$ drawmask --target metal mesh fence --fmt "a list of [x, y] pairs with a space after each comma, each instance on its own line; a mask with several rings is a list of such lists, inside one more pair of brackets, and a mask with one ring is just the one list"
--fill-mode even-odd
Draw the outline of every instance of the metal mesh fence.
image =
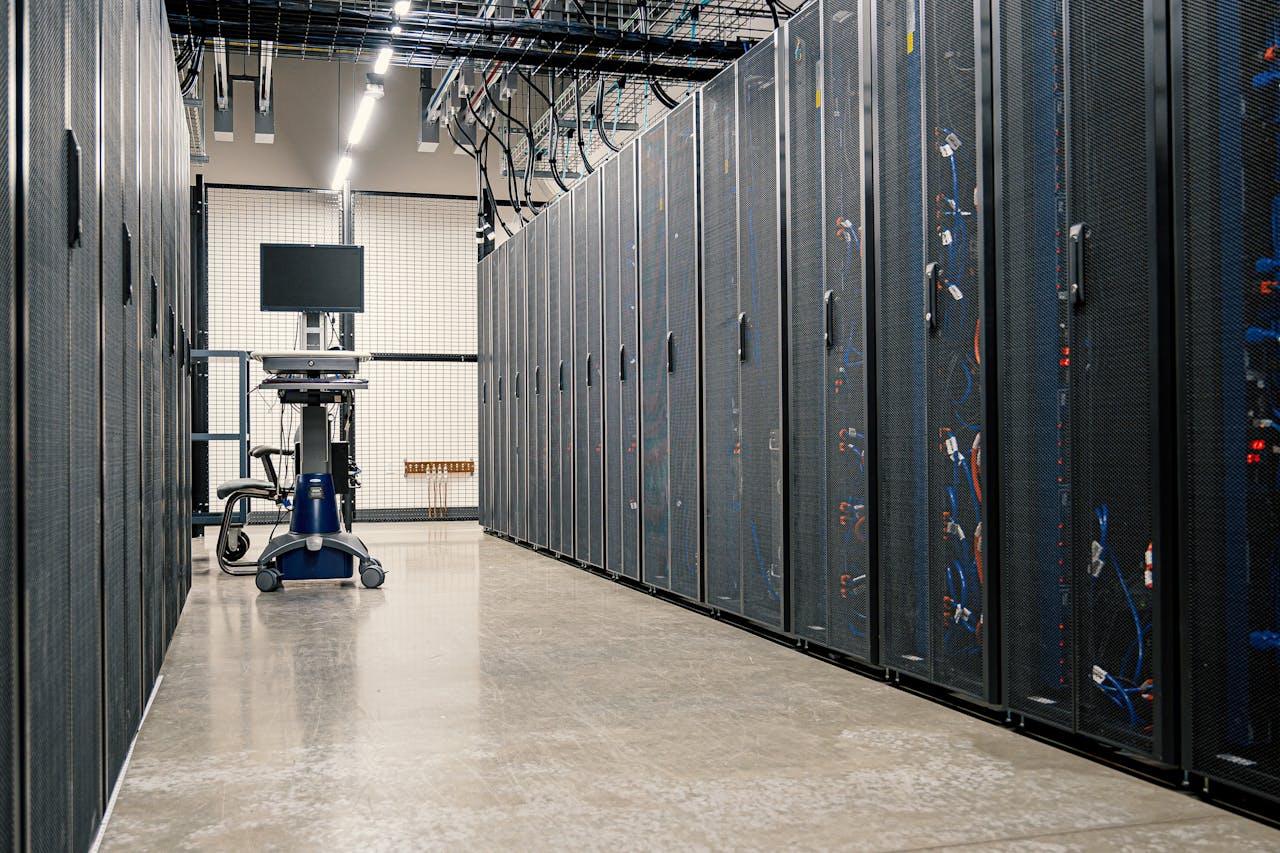
[[[360, 520], [474, 517], [478, 500], [478, 429], [475, 399], [477, 372], [473, 358], [477, 348], [473, 202], [451, 198], [355, 193], [352, 204], [353, 243], [365, 246], [365, 312], [355, 316], [356, 348], [379, 356], [363, 370], [371, 385], [356, 397], [355, 462], [362, 469], [356, 509]], [[301, 347], [297, 315], [259, 312], [259, 244], [266, 242], [335, 244], [343, 241], [341, 195], [330, 192], [218, 186], [208, 188], [209, 348], [217, 351]], [[237, 359], [214, 358], [209, 363], [209, 433], [234, 434], [240, 431], [239, 366]], [[248, 397], [249, 444], [291, 445], [297, 414], [270, 393], [251, 390]], [[221, 482], [240, 476], [240, 449], [235, 442], [211, 442], [209, 456], [210, 511], [222, 511], [215, 489]], [[407, 473], [406, 462], [460, 462], [473, 464], [470, 474], [426, 475]], [[250, 389], [259, 384], [260, 370], [250, 365]], [[249, 476], [263, 476], [256, 467]]]

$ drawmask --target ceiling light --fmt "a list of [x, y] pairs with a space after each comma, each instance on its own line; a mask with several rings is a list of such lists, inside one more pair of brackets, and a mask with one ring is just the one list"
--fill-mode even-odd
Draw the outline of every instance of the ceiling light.
[[349, 132], [348, 141], [349, 146], [357, 146], [364, 135], [370, 121], [373, 109], [377, 99], [367, 92], [363, 97], [359, 105]]
[[400, 25], [396, 24], [391, 27], [390, 31], [392, 35], [399, 35], [403, 32], [403, 28]]
[[373, 68], [374, 73], [380, 75], [384, 75], [387, 71], [393, 55], [392, 47], [384, 47], [378, 52]]
[[335, 172], [332, 187], [333, 190], [337, 191], [342, 189], [352, 166], [351, 156], [343, 155], [338, 162]]
[[393, 11], [396, 16], [405, 16], [410, 10], [410, 0], [396, 0], [393, 6]]

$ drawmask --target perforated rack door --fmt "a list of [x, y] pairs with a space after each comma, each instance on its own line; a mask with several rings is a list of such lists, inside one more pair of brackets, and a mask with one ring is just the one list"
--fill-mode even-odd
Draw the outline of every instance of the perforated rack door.
[[586, 243], [586, 314], [585, 321], [587, 358], [583, 365], [584, 375], [590, 377], [584, 388], [586, 394], [587, 442], [582, 451], [586, 454], [587, 492], [584, 509], [589, 543], [587, 551], [578, 555], [583, 562], [596, 567], [603, 566], [605, 549], [603, 525], [604, 516], [603, 413], [603, 346], [601, 184], [601, 173], [598, 169], [586, 179], [586, 228], [580, 229], [579, 238]]
[[[1275, 244], [1272, 212], [1277, 198], [1276, 77], [1268, 53], [1274, 45], [1280, 16], [1273, 2], [1196, 0], [1182, 4], [1182, 18], [1172, 27], [1176, 38], [1173, 86], [1175, 207], [1181, 227], [1176, 240], [1181, 340], [1181, 498], [1182, 625], [1186, 671], [1184, 762], [1195, 772], [1280, 802], [1280, 562], [1276, 561], [1280, 526], [1275, 408], [1280, 408], [1280, 352], [1276, 346], [1279, 251]], [[1157, 579], [1170, 568], [1157, 564]]]
[[698, 270], [698, 201], [696, 195], [698, 168], [697, 122], [697, 98], [689, 97], [665, 118], [666, 141], [667, 225], [667, 311], [670, 336], [668, 383], [669, 496], [671, 591], [696, 600], [701, 590], [699, 469], [698, 364], [699, 343], [698, 322], [699, 291]]
[[549, 543], [548, 520], [548, 412], [547, 366], [548, 362], [547, 297], [547, 217], [541, 216], [531, 224], [532, 247], [529, 276], [531, 284], [529, 310], [533, 348], [530, 359], [531, 421], [530, 429], [531, 457], [531, 538], [534, 544], [546, 549]]
[[489, 353], [488, 330], [488, 268], [487, 257], [478, 260], [476, 277], [477, 291], [477, 410], [480, 481], [478, 507], [478, 521], [484, 527], [490, 527], [488, 501], [490, 492], [489, 475], [489, 429], [488, 418], [490, 410], [488, 395], [488, 363]]
[[[0, 591], [0, 767], [17, 767], [22, 747], [19, 737], [18, 695], [20, 681], [18, 600], [23, 590], [18, 581], [21, 569], [15, 566], [9, 570], [9, 580]], [[14, 224], [13, 193], [7, 189], [0, 193], [0, 393], [12, 401], [17, 397], [16, 344], [19, 332], [16, 304], [22, 280], [15, 281], [17, 245]], [[13, 6], [9, 3], [0, 14], [0, 102], [7, 106], [0, 120], [0, 133], [6, 141], [0, 148], [0, 170], [8, 176], [11, 160], [9, 104], [14, 95], [12, 59]], [[0, 847], [17, 850], [21, 840], [21, 828], [18, 816], [22, 800], [21, 788], [13, 784], [0, 785]], [[0, 476], [6, 484], [17, 484], [17, 449], [16, 445], [17, 413], [11, 403], [0, 415]], [[0, 489], [0, 553], [15, 555], [21, 538], [15, 488]]]
[[559, 203], [560, 217], [559, 251], [560, 265], [559, 293], [560, 313], [560, 357], [558, 366], [563, 375], [562, 390], [560, 394], [562, 439], [561, 448], [561, 555], [568, 557], [576, 555], [575, 531], [576, 525], [576, 435], [577, 390], [574, 379], [579, 375], [576, 364], [575, 287], [574, 253], [575, 249], [575, 222], [573, 197], [565, 195]]
[[738, 185], [736, 197], [739, 208], [739, 315], [743, 327], [738, 337], [743, 350], [739, 357], [740, 444], [742, 525], [739, 531], [742, 566], [742, 615], [766, 625], [781, 628], [784, 621], [785, 559], [782, 510], [783, 500], [783, 445], [781, 404], [781, 293], [779, 197], [777, 38], [773, 33], [751, 49], [738, 63]]
[[511, 266], [509, 272], [513, 347], [512, 401], [515, 424], [512, 447], [514, 466], [512, 473], [512, 518], [511, 533], [516, 538], [527, 542], [529, 538], [529, 375], [529, 331], [527, 301], [529, 293], [529, 285], [526, 273], [526, 245], [530, 230], [526, 225], [512, 240]]
[[[617, 485], [606, 487], [619, 493], [621, 506], [622, 562], [620, 572], [628, 577], [639, 579], [641, 562], [640, 511], [640, 435], [639, 402], [640, 378], [638, 220], [637, 167], [638, 143], [634, 142], [623, 148], [617, 159], [619, 166], [618, 199], [619, 324], [626, 379], [620, 386], [621, 396], [618, 426], [622, 458]], [[606, 532], [606, 543], [613, 541]]]
[[660, 123], [647, 131], [639, 138], [639, 282], [641, 377], [640, 395], [642, 503], [641, 526], [643, 541], [642, 577], [645, 582], [664, 589], [671, 589], [670, 576], [668, 414], [668, 336], [667, 309], [666, 136], [664, 127]]
[[1001, 429], [1009, 524], [1001, 552], [1009, 706], [1025, 714], [1148, 754], [1160, 753], [1152, 677], [1156, 671], [1155, 574], [1147, 588], [1143, 572], [1160, 557], [1155, 474], [1159, 450], [1156, 361], [1154, 156], [1140, 140], [1148, 140], [1147, 61], [1141, 46], [1148, 20], [1142, 4], [1098, 14], [1072, 5], [1065, 21], [1051, 3], [1021, 3], [1002, 6], [1000, 56], [1003, 81], [1027, 81], [1002, 87], [1002, 181], [1007, 190], [1000, 231]]
[[509, 241], [500, 246], [496, 252], [495, 280], [497, 285], [494, 291], [496, 308], [495, 312], [498, 396], [498, 426], [495, 453], [497, 460], [497, 531], [506, 534], [511, 534], [510, 500], [512, 491], [513, 433], [511, 373], [511, 351], [509, 334], [510, 318], [510, 297], [509, 268], [511, 245]]
[[875, 6], [877, 90], [877, 377], [879, 425], [879, 540], [883, 664], [971, 695], [987, 698], [995, 685], [987, 673], [989, 625], [984, 622], [987, 595], [983, 565], [982, 436], [985, 400], [982, 373], [984, 279], [978, 181], [980, 158], [975, 3], [923, 4], [905, 0]]
[[626, 388], [625, 353], [621, 344], [622, 317], [620, 307], [622, 266], [623, 262], [620, 243], [619, 178], [620, 158], [614, 157], [602, 166], [602, 187], [603, 332], [604, 456], [605, 477], [604, 510], [604, 533], [606, 545], [604, 569], [621, 575], [624, 560], [622, 528], [624, 524], [622, 466], [624, 437], [621, 422], [622, 394]]
[[737, 189], [740, 160], [738, 149], [737, 80], [740, 64], [734, 63], [714, 78], [701, 90], [700, 137], [703, 167], [700, 172], [702, 254], [704, 507], [705, 565], [705, 592], [708, 605], [736, 613], [742, 613], [741, 554], [742, 509], [741, 412], [739, 380], [739, 289], [740, 269]]
[[548, 421], [548, 549], [558, 553], [563, 550], [562, 527], [566, 509], [562, 504], [563, 453], [564, 430], [562, 418], [561, 363], [561, 321], [560, 280], [561, 272], [560, 249], [560, 227], [562, 204], [558, 199], [546, 210], [547, 246], [547, 271], [548, 341], [545, 379], [547, 391]]

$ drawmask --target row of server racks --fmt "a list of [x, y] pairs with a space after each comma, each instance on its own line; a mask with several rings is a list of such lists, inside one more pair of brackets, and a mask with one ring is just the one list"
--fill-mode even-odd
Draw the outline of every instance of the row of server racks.
[[89, 850], [142, 716], [191, 583], [187, 321], [190, 304], [189, 146], [175, 57], [161, 0], [30, 0], [6, 6], [0, 14], [0, 168], [8, 176], [0, 200], [0, 551], [7, 569], [0, 596], [0, 850]]
[[1196, 0], [1100, 5], [1068, 0], [822, 0], [811, 2], [479, 263], [482, 522], [488, 530], [853, 659], [1241, 790], [1280, 799], [1280, 115], [1280, 11], [1273, 3]]

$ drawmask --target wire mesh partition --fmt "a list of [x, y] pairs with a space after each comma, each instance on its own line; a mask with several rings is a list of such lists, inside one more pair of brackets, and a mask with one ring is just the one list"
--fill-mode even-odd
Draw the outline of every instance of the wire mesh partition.
[[[356, 349], [373, 352], [376, 360], [363, 370], [371, 385], [356, 397], [354, 462], [361, 468], [357, 507], [358, 521], [475, 518], [478, 500], [477, 417], [474, 404], [477, 341], [473, 201], [457, 198], [354, 193], [350, 210], [351, 241], [365, 247], [365, 312], [354, 316]], [[208, 266], [208, 347], [221, 351], [300, 347], [298, 315], [259, 311], [259, 244], [266, 242], [333, 244], [344, 242], [342, 194], [327, 191], [220, 186], [207, 188]], [[281, 406], [275, 394], [254, 389], [261, 377], [252, 367], [249, 397], [249, 443], [289, 446], [297, 423], [295, 411]], [[239, 379], [235, 360], [220, 359], [209, 362], [209, 433], [234, 434], [240, 431]], [[240, 449], [234, 442], [211, 443], [209, 455], [209, 509], [221, 512], [216, 486], [240, 475]], [[453, 467], [453, 473], [417, 473], [425, 468], [407, 463], [461, 463], [463, 473], [454, 465], [424, 466], [432, 472]]]

